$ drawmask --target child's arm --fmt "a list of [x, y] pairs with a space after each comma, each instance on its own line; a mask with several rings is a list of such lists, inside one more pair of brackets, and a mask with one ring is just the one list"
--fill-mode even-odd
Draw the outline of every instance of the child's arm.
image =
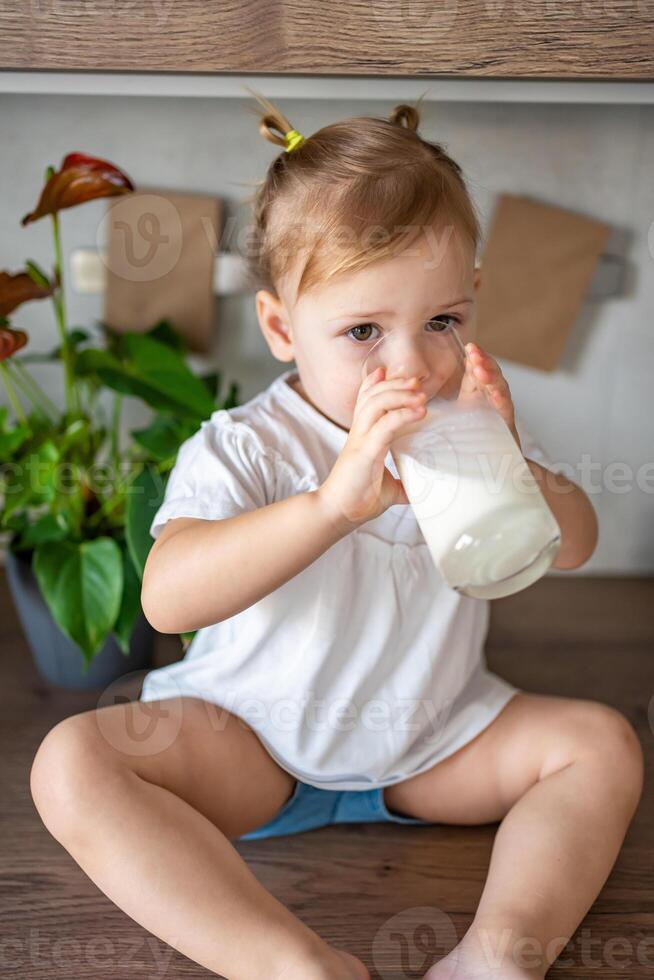
[[261, 599], [299, 573], [354, 527], [336, 516], [319, 489], [298, 494], [257, 509], [220, 520], [180, 517], [168, 521], [150, 550], [144, 571], [141, 598], [142, 607], [147, 619], [161, 633], [180, 633], [194, 630], [230, 618]]
[[[561, 547], [551, 567], [562, 569], [577, 568], [588, 560], [595, 550], [598, 539], [598, 521], [593, 505], [583, 489], [574, 482], [533, 460], [525, 459], [537, 483], [561, 530]], [[508, 426], [520, 448], [521, 444], [515, 423], [515, 411], [509, 386], [496, 360], [477, 344], [468, 343], [466, 347], [478, 381], [487, 388], [495, 406]]]
[[384, 512], [390, 505], [410, 503], [401, 483], [383, 465], [391, 443], [405, 425], [424, 413], [424, 395], [413, 392], [417, 378], [380, 380], [380, 368], [367, 376], [360, 387], [348, 438], [327, 479], [317, 490], [305, 492], [227, 518], [212, 520], [187, 517], [170, 518], [149, 552], [144, 572], [141, 601], [146, 618], [161, 633], [178, 633], [190, 631], [230, 618], [255, 603], [299, 573], [347, 533]]
[[581, 487], [561, 474], [548, 469], [534, 460], [525, 459], [536, 481], [561, 530], [561, 547], [551, 567], [561, 569], [571, 569], [576, 568], [588, 561], [596, 548], [599, 532], [597, 515], [589, 498]]

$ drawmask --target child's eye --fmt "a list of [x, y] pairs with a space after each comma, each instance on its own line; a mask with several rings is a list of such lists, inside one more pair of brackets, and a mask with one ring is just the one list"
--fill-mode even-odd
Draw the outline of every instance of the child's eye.
[[373, 324], [363, 324], [352, 327], [348, 330], [346, 335], [351, 336], [354, 341], [363, 343], [367, 342], [371, 338], [367, 337], [361, 338], [363, 337], [352, 336], [353, 331], [357, 331], [364, 330], [370, 328], [374, 326]]
[[450, 325], [442, 322], [445, 320], [452, 321], [452, 325], [456, 325], [460, 322], [457, 317], [449, 315], [441, 315], [433, 318], [428, 322], [436, 328], [434, 332], [440, 332], [446, 329]]
[[[448, 315], [438, 315], [425, 322], [436, 329], [429, 332], [442, 332], [451, 324], [442, 322], [445, 320], [451, 321], [453, 325], [460, 323], [459, 317]], [[354, 335], [354, 331], [364, 331], [375, 327], [375, 325], [369, 323], [354, 326], [347, 331], [346, 335], [358, 343], [366, 343], [371, 339], [370, 336], [363, 337]]]

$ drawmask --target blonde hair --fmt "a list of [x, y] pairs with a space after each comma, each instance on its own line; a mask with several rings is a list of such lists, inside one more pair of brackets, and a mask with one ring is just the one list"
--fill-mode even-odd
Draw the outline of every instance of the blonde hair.
[[[272, 162], [251, 199], [253, 224], [250, 242], [255, 247], [245, 255], [252, 287], [277, 292], [277, 284], [290, 273], [299, 257], [304, 261], [297, 287], [296, 296], [344, 272], [353, 272], [411, 245], [430, 226], [451, 227], [457, 247], [467, 246], [475, 256], [481, 236], [479, 222], [459, 166], [439, 144], [424, 140], [417, 132], [421, 115], [416, 105], [397, 104], [387, 119], [368, 116], [352, 117], [326, 126], [307, 137], [289, 153], [284, 149]], [[266, 140], [285, 148], [284, 135], [295, 127], [271, 101], [247, 87], [262, 108], [246, 107], [259, 116], [259, 132]]]

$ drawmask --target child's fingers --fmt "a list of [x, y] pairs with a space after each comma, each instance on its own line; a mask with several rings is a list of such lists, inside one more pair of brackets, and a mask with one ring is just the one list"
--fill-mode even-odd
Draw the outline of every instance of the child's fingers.
[[496, 360], [490, 355], [483, 351], [475, 345], [468, 345], [472, 348], [470, 351], [475, 376], [486, 386], [510, 397], [510, 392], [508, 383], [504, 377], [500, 367]]
[[510, 391], [507, 380], [501, 375], [496, 376], [496, 380], [487, 383], [486, 386], [493, 392], [497, 392], [505, 396], [510, 397]]
[[468, 344], [466, 348], [468, 352], [468, 364], [473, 377], [477, 383], [487, 384], [493, 380], [499, 371], [499, 367], [493, 359], [482, 351], [476, 345]]
[[489, 354], [476, 348], [471, 351], [471, 357], [475, 373], [481, 373], [493, 376], [496, 374], [501, 374], [500, 368], [496, 360]]
[[355, 416], [360, 404], [365, 400], [365, 393], [371, 390], [381, 379], [384, 375], [384, 367], [378, 367], [368, 374], [363, 380], [359, 388], [355, 405]]
[[491, 397], [495, 400], [508, 401], [510, 402], [512, 399], [506, 382], [500, 382], [498, 383], [487, 386], [488, 391]]
[[384, 367], [379, 367], [368, 373], [362, 382], [359, 391], [361, 392], [366, 390], [383, 377]]
[[385, 379], [383, 375], [383, 369], [379, 369], [371, 374], [377, 376], [378, 380], [373, 380], [369, 385], [360, 387], [357, 399], [355, 411], [359, 411], [363, 405], [367, 403], [371, 397], [375, 397], [380, 391], [391, 390], [410, 391], [416, 388], [417, 382], [417, 378], [412, 378], [396, 377]]
[[474, 366], [472, 360], [466, 359], [464, 374], [461, 383], [459, 398], [464, 398], [473, 395], [477, 390], [477, 385], [474, 373]]
[[361, 406], [353, 422], [353, 426], [358, 437], [367, 437], [374, 425], [386, 413], [405, 408], [412, 409], [423, 407], [426, 399], [425, 392], [417, 392], [394, 386], [370, 394]]
[[400, 431], [410, 423], [418, 421], [424, 416], [426, 410], [424, 406], [408, 406], [384, 413], [374, 424], [366, 437], [365, 444], [365, 449], [371, 459], [375, 459], [379, 456], [385, 457], [389, 446]]

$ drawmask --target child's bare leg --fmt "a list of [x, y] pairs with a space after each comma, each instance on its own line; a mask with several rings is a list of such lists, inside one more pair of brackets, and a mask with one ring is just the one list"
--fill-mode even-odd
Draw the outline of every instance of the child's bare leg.
[[105, 894], [138, 923], [208, 969], [231, 980], [273, 980], [298, 976], [321, 980], [369, 980], [368, 971], [358, 959], [328, 945], [260, 884], [229, 840], [268, 821], [290, 795], [295, 780], [275, 763], [250, 727], [229, 712], [196, 698], [175, 698], [170, 700], [112, 705], [70, 717], [53, 728], [40, 745], [31, 770], [32, 797], [47, 828]]
[[[467, 976], [509, 978], [543, 977], [587, 913], [609, 875], [641, 795], [643, 774], [642, 748], [630, 723], [612, 707], [589, 700], [520, 693], [513, 697], [492, 724], [467, 745], [426, 772], [384, 790], [387, 803], [401, 812], [445, 823], [478, 824], [501, 820], [494, 842], [488, 876], [474, 920], [459, 947], [429, 970], [425, 980], [458, 980]], [[504, 960], [494, 973], [493, 956]]]

